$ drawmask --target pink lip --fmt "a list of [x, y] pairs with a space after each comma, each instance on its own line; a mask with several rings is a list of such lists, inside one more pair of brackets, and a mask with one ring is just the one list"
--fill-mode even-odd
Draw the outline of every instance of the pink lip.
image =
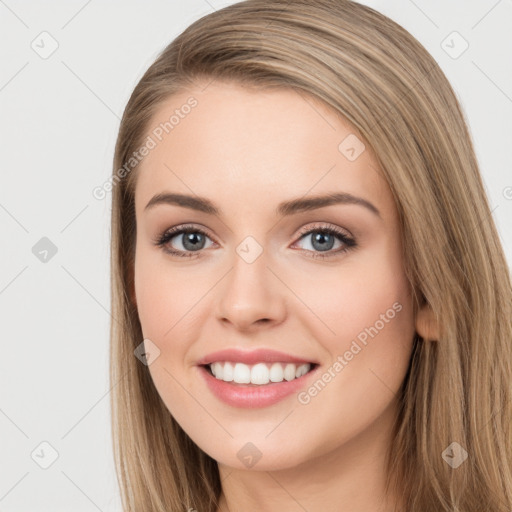
[[240, 362], [249, 365], [256, 364], [260, 362], [277, 362], [301, 364], [310, 363], [316, 363], [315, 361], [299, 358], [285, 353], [267, 349], [259, 349], [248, 351], [243, 351], [239, 349], [226, 349], [209, 354], [201, 359], [196, 363], [199, 365], [205, 365], [220, 361]]
[[272, 405], [295, 393], [306, 387], [306, 382], [310, 379], [313, 374], [316, 374], [319, 367], [314, 367], [311, 371], [304, 375], [291, 381], [285, 381], [278, 383], [270, 383], [265, 385], [239, 384], [231, 382], [225, 382], [214, 377], [205, 366], [198, 366], [198, 370], [211, 392], [219, 399], [230, 406], [242, 408], [260, 408]]

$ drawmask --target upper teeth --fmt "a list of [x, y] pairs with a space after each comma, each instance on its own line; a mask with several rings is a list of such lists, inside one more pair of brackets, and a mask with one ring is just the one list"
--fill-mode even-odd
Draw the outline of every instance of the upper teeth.
[[312, 368], [310, 363], [299, 365], [291, 363], [258, 363], [254, 365], [247, 365], [243, 363], [223, 362], [216, 362], [209, 365], [213, 374], [217, 379], [229, 382], [233, 381], [242, 384], [249, 384], [249, 383], [261, 385], [271, 382], [282, 382], [284, 379], [290, 381], [307, 373]]

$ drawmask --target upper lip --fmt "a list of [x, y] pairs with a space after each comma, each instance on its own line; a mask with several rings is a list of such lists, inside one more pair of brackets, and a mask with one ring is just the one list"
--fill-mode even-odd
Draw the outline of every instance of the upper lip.
[[310, 363], [317, 364], [310, 360], [288, 354], [283, 352], [268, 349], [244, 350], [230, 348], [211, 353], [200, 359], [197, 364], [200, 365], [207, 365], [211, 363], [224, 361], [239, 362], [250, 365], [262, 362], [278, 362], [302, 364]]

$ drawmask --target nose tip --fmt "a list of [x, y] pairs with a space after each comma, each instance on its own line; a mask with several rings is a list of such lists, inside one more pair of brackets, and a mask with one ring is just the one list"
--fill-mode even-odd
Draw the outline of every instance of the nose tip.
[[282, 321], [285, 316], [285, 309], [282, 286], [266, 265], [265, 258], [260, 256], [255, 262], [247, 263], [243, 258], [238, 258], [225, 280], [219, 288], [219, 299], [217, 303], [217, 316], [225, 324], [231, 324], [241, 330], [246, 330], [251, 328], [268, 326]]

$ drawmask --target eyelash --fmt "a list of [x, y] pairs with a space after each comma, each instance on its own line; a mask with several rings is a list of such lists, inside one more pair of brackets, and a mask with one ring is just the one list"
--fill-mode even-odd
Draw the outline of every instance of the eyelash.
[[[349, 237], [339, 229], [333, 226], [320, 225], [305, 229], [300, 230], [300, 235], [299, 240], [312, 233], [322, 233], [332, 235], [339, 239], [346, 247], [333, 251], [317, 252], [307, 250], [305, 251], [314, 253], [310, 257], [324, 259], [336, 256], [346, 252], [357, 246], [355, 239]], [[166, 253], [174, 256], [183, 257], [192, 257], [197, 255], [202, 251], [178, 251], [169, 249], [166, 245], [171, 239], [180, 234], [195, 233], [199, 233], [210, 238], [207, 232], [193, 225], [182, 225], [169, 229], [160, 235], [152, 242], [157, 246], [161, 248]]]

